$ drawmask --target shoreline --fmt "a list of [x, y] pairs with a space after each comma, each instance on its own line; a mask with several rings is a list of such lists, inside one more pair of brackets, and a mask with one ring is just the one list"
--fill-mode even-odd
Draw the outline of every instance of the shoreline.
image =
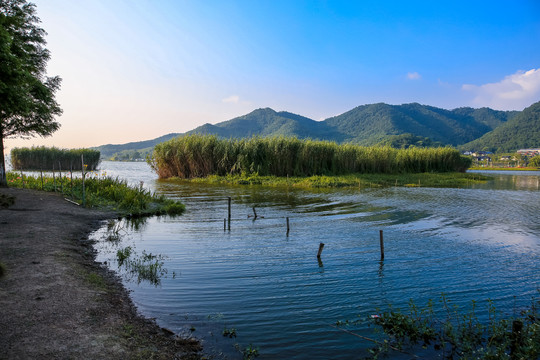
[[116, 273], [95, 261], [96, 252], [88, 235], [102, 225], [104, 221], [118, 217], [117, 213], [82, 208], [66, 201], [58, 194], [25, 189], [9, 188], [0, 188], [0, 194], [16, 197], [14, 205], [0, 209], [0, 260], [6, 271], [0, 278], [0, 358], [18, 359], [33, 358], [49, 359], [62, 358], [81, 358], [94, 359], [109, 358], [198, 359], [202, 357], [200, 343], [194, 339], [183, 339], [158, 326], [156, 322], [140, 315]]

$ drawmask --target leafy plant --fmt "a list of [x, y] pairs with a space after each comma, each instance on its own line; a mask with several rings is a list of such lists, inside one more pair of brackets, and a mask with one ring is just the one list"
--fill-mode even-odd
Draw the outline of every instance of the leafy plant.
[[372, 357], [376, 358], [380, 354], [386, 353], [391, 349], [401, 351], [407, 348], [415, 349], [419, 347], [430, 350], [439, 357], [447, 359], [457, 358], [470, 359], [537, 359], [540, 355], [540, 299], [533, 299], [531, 307], [522, 311], [516, 315], [506, 318], [496, 309], [492, 301], [488, 301], [488, 309], [489, 319], [487, 323], [481, 323], [476, 314], [476, 302], [472, 302], [470, 310], [466, 313], [452, 304], [443, 293], [440, 303], [446, 318], [440, 319], [435, 316], [434, 305], [431, 300], [424, 308], [418, 308], [411, 299], [407, 312], [391, 309], [379, 315], [372, 317], [372, 321], [381, 329], [385, 337], [383, 341], [374, 341], [378, 345], [371, 350]]

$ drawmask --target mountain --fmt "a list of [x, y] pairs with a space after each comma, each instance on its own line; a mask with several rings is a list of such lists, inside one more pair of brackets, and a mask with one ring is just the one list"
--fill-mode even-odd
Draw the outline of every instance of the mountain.
[[182, 134], [179, 133], [172, 133], [153, 139], [144, 141], [125, 143], [127, 144], [110, 144], [98, 146], [91, 149], [99, 150], [101, 154], [101, 158], [105, 158], [107, 159], [113, 157], [117, 153], [129, 151], [140, 151], [149, 148], [153, 148], [157, 144], [178, 136]]
[[235, 118], [231, 120], [219, 123], [215, 125], [207, 124], [201, 126], [187, 133], [188, 134], [213, 134], [225, 138], [238, 138], [251, 137], [256, 135], [264, 137], [279, 136], [294, 136], [300, 138], [309, 138], [323, 140], [328, 140], [341, 141], [343, 136], [324, 122], [320, 122], [298, 115], [283, 111], [277, 112], [269, 108], [255, 110], [249, 114]]
[[520, 149], [531, 148], [540, 148], [540, 101], [525, 109], [507, 122], [499, 126], [492, 131], [475, 140], [460, 146], [461, 149], [468, 150], [480, 150], [496, 152], [513, 152]]
[[344, 140], [364, 145], [373, 145], [381, 142], [390, 136], [409, 134], [430, 139], [435, 142], [455, 146], [478, 138], [515, 115], [511, 112], [465, 108], [449, 110], [414, 103], [399, 105], [390, 105], [382, 103], [359, 106], [338, 116], [325, 120], [329, 126], [336, 129], [342, 134], [347, 134]]
[[[190, 131], [185, 134], [213, 134], [223, 138], [241, 138], [255, 136], [269, 137], [274, 136], [292, 136], [303, 139], [325, 140], [356, 143], [362, 145], [389, 144], [401, 147], [412, 145], [421, 146], [451, 145], [456, 146], [472, 141], [501, 126], [520, 113], [515, 111], [498, 111], [487, 108], [475, 109], [466, 107], [450, 110], [415, 103], [399, 105], [391, 105], [382, 103], [359, 106], [340, 115], [321, 121], [316, 121], [303, 116], [284, 111], [277, 112], [270, 108], [258, 109], [248, 114], [217, 124], [205, 124]], [[137, 151], [149, 151], [156, 144], [183, 134], [173, 133], [152, 140], [116, 145], [104, 145], [94, 148], [101, 151], [103, 158], [133, 158]]]

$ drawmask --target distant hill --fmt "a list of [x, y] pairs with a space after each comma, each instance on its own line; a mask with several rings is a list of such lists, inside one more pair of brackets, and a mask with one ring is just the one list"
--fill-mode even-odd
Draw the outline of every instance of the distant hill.
[[[258, 109], [248, 114], [217, 124], [205, 124], [190, 131], [185, 134], [213, 134], [223, 138], [240, 138], [256, 136], [270, 137], [275, 136], [292, 136], [303, 139], [326, 140], [339, 142], [348, 142], [364, 145], [387, 144], [400, 147], [415, 146], [461, 145], [474, 140], [501, 126], [520, 113], [516, 111], [498, 111], [487, 108], [475, 109], [466, 107], [450, 110], [415, 103], [399, 105], [376, 103], [357, 107], [340, 115], [321, 121], [316, 121], [303, 116], [284, 111], [277, 112], [270, 108]], [[147, 151], [158, 143], [183, 134], [173, 133], [152, 140], [116, 145], [104, 145], [94, 148], [101, 151], [103, 159], [115, 156], [119, 158], [132, 156], [135, 151]]]
[[380, 103], [360, 106], [338, 116], [325, 120], [329, 126], [335, 128], [347, 137], [343, 140], [365, 145], [372, 145], [382, 142], [389, 137], [405, 134], [412, 134], [419, 137], [427, 138], [434, 142], [455, 146], [478, 138], [506, 121], [516, 114], [512, 112], [466, 108], [447, 110], [415, 103], [400, 105], [391, 105]]
[[341, 141], [343, 136], [324, 122], [317, 121], [298, 115], [283, 111], [277, 112], [269, 108], [255, 110], [248, 114], [214, 125], [206, 124], [186, 133], [189, 134], [213, 134], [225, 138], [238, 138], [251, 137], [256, 135], [264, 137], [279, 136], [294, 136], [300, 138], [309, 138], [323, 140]]
[[157, 144], [178, 136], [182, 134], [179, 133], [171, 133], [154, 139], [143, 141], [126, 143], [124, 144], [110, 144], [98, 146], [91, 148], [101, 151], [101, 158], [107, 159], [113, 157], [117, 153], [132, 151], [139, 151], [144, 150], [147, 148], [153, 148]]
[[538, 102], [525, 109], [507, 122], [501, 125], [490, 132], [475, 140], [460, 146], [461, 149], [468, 150], [480, 150], [496, 152], [513, 152], [520, 149], [531, 148], [540, 148], [540, 102]]

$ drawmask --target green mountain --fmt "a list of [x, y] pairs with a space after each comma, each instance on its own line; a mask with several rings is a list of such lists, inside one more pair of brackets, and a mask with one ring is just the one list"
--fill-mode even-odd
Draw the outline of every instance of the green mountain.
[[475, 140], [460, 146], [461, 149], [468, 150], [480, 150], [496, 152], [513, 152], [520, 149], [531, 148], [540, 148], [540, 102], [538, 102], [525, 109], [507, 122], [501, 125], [490, 132]]
[[255, 110], [248, 114], [215, 125], [207, 124], [201, 126], [187, 133], [188, 134], [213, 134], [225, 138], [240, 138], [256, 136], [268, 137], [275, 136], [294, 136], [300, 138], [312, 138], [312, 139], [341, 141], [342, 135], [324, 122], [320, 122], [298, 115], [283, 111], [277, 112], [269, 108]]
[[418, 137], [428, 138], [432, 141], [455, 146], [478, 138], [506, 121], [515, 114], [511, 112], [497, 111], [489, 109], [481, 109], [463, 108], [452, 110], [447, 110], [415, 103], [399, 105], [390, 105], [382, 103], [378, 103], [358, 107], [338, 116], [325, 120], [329, 126], [335, 128], [347, 137], [343, 140], [365, 145], [372, 145], [382, 142], [389, 137], [405, 134], [412, 134]]
[[96, 147], [91, 148], [100, 151], [102, 158], [108, 159], [112, 157], [118, 153], [124, 153], [145, 150], [148, 148], [153, 148], [157, 144], [178, 136], [182, 134], [178, 133], [171, 133], [154, 139], [144, 141], [125, 143], [127, 144], [111, 144], [103, 145]]
[[[303, 116], [283, 111], [277, 112], [269, 108], [258, 109], [248, 114], [217, 124], [205, 124], [190, 131], [185, 134], [213, 134], [223, 138], [241, 138], [255, 136], [269, 137], [274, 136], [292, 136], [303, 139], [327, 140], [339, 142], [349, 142], [364, 145], [387, 144], [398, 147], [450, 145], [457, 146], [472, 141], [501, 126], [520, 113], [515, 111], [498, 111], [487, 108], [475, 109], [467, 107], [449, 110], [414, 103], [399, 105], [391, 105], [380, 103], [360, 106], [337, 116], [321, 121], [316, 121]], [[101, 151], [103, 158], [134, 158], [137, 152], [146, 153], [156, 144], [183, 134], [173, 133], [152, 140], [116, 145], [104, 145], [94, 148]]]

